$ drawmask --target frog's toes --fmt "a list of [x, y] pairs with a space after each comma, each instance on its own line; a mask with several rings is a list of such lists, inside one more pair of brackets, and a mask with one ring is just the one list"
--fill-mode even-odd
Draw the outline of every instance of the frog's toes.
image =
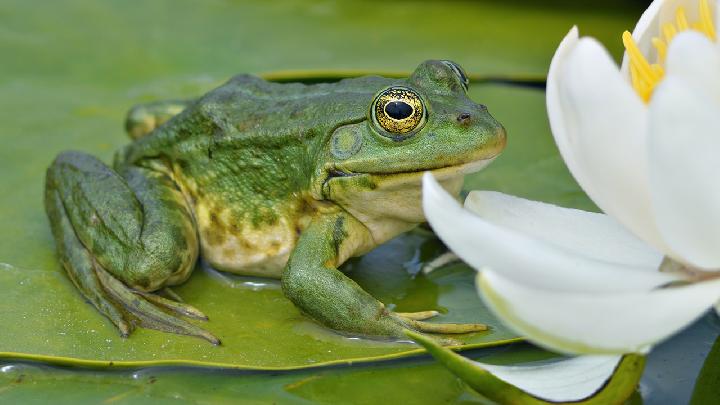
[[405, 336], [413, 340], [417, 344], [421, 346], [418, 342], [418, 338], [428, 339], [432, 340], [437, 343], [443, 346], [462, 346], [466, 344], [466, 343], [459, 340], [447, 337], [442, 337], [434, 335], [428, 335], [424, 333], [421, 333], [415, 330], [407, 329], [404, 332]]
[[[131, 318], [127, 312], [123, 311], [122, 307], [116, 303], [106, 295], [100, 285], [95, 288], [89, 288], [86, 284], [88, 280], [83, 280], [80, 284], [76, 283], [91, 303], [115, 325], [118, 329], [121, 337], [125, 338], [129, 336], [135, 328]], [[95, 277], [94, 281], [99, 284], [98, 280]]]
[[430, 333], [447, 334], [460, 334], [484, 331], [488, 330], [488, 326], [484, 324], [474, 323], [436, 323], [422, 322], [425, 320], [433, 317], [439, 315], [438, 311], [431, 310], [425, 311], [405, 313], [399, 312], [393, 312], [394, 315], [402, 319], [409, 326], [418, 331]]
[[413, 320], [420, 321], [428, 319], [439, 315], [439, 311], [431, 310], [430, 311], [408, 312], [407, 313], [403, 312], [395, 312], [394, 314], [398, 316], [407, 320]]
[[176, 293], [169, 287], [164, 287], [157, 291], [158, 295], [159, 294], [174, 301], [182, 303], [185, 301]]
[[426, 263], [422, 266], [421, 270], [425, 275], [429, 274], [435, 270], [444, 266], [457, 262], [462, 260], [453, 252], [449, 251], [438, 256]]
[[414, 320], [408, 320], [408, 323], [415, 329], [419, 331], [428, 333], [451, 334], [462, 334], [489, 330], [486, 324], [473, 323], [432, 323]]
[[127, 313], [126, 323], [128, 318], [132, 319], [131, 325], [137, 323], [142, 327], [179, 334], [200, 337], [215, 345], [220, 345], [220, 340], [209, 332], [172, 314], [173, 313], [197, 319], [207, 320], [207, 316], [192, 306], [167, 299], [150, 293], [134, 291], [130, 289], [99, 266], [96, 266], [96, 272], [100, 283], [105, 291], [118, 303], [122, 306], [123, 312]]
[[180, 315], [195, 319], [207, 321], [208, 317], [198, 309], [188, 304], [183, 303], [178, 300], [173, 300], [162, 297], [162, 296], [146, 292], [136, 291], [132, 291], [136, 294], [142, 297], [151, 303], [155, 304], [155, 305]]

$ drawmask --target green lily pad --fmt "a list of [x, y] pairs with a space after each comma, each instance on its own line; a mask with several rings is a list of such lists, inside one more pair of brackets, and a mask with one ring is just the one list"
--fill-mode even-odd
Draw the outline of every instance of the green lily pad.
[[[55, 367], [30, 363], [0, 363], [0, 403], [17, 404], [151, 404], [175, 404], [179, 401], [208, 404], [312, 404], [375, 404], [379, 403], [398, 404], [488, 404], [486, 400], [460, 382], [443, 366], [428, 358], [420, 359], [415, 358], [386, 362], [380, 364], [324, 368], [287, 372], [242, 372], [210, 369], [166, 368], [148, 368], [140, 370], [121, 370], [110, 372]], [[552, 354], [525, 344], [516, 344], [509, 351], [504, 348], [486, 350], [471, 355], [485, 362], [500, 365], [521, 361], [532, 361], [553, 358]]]
[[[283, 296], [278, 281], [227, 275], [208, 269], [198, 268], [190, 280], [175, 291], [189, 303], [203, 310], [211, 319], [205, 326], [223, 341], [222, 346], [213, 346], [199, 339], [143, 329], [135, 332], [128, 339], [120, 338], [113, 326], [82, 299], [60, 269], [53, 271], [20, 269], [4, 264], [0, 269], [0, 283], [6, 304], [0, 310], [0, 325], [4, 326], [0, 340], [0, 357], [37, 360], [53, 363], [84, 366], [132, 367], [154, 365], [188, 365], [251, 369], [289, 369], [397, 358], [423, 351], [407, 341], [379, 341], [337, 334], [313, 322], [303, 315]], [[485, 347], [517, 341], [517, 336], [501, 325], [481, 303], [474, 290], [472, 282], [473, 271], [466, 268], [449, 268], [428, 278], [418, 272], [422, 250], [436, 250], [437, 241], [428, 235], [412, 234], [394, 240], [362, 258], [349, 263], [350, 273], [371, 292], [400, 311], [435, 309], [448, 313], [438, 317], [441, 322], [481, 322], [493, 325], [490, 331], [462, 336], [467, 348]]]
[[705, 360], [699, 375], [696, 381], [690, 402], [691, 405], [700, 405], [720, 402], [720, 336], [715, 341]]

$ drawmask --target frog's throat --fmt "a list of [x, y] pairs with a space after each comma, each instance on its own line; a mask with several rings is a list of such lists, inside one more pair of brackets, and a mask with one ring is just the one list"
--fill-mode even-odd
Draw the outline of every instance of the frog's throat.
[[320, 199], [333, 202], [363, 224], [369, 231], [375, 244], [379, 244], [425, 221], [422, 205], [422, 177], [425, 172], [430, 172], [451, 195], [458, 195], [463, 184], [464, 176], [482, 169], [495, 159], [491, 157], [449, 166], [391, 173], [339, 173], [327, 179], [323, 185]]

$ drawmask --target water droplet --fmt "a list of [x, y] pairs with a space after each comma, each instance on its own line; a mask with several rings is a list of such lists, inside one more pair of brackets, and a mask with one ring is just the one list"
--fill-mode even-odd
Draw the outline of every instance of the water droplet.
[[0, 372], [5, 373], [9, 373], [16, 372], [14, 371], [18, 368], [16, 366], [12, 365], [8, 365], [0, 367]]

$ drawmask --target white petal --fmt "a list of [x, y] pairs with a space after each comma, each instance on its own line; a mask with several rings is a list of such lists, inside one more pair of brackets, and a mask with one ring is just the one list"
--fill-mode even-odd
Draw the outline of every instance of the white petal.
[[475, 362], [476, 365], [490, 372], [500, 379], [519, 388], [524, 391], [548, 401], [561, 402], [571, 402], [591, 397], [609, 380], [622, 358], [620, 355], [605, 355], [595, 356], [587, 355], [559, 361], [546, 362], [536, 365], [521, 365], [507, 366], [493, 365]]
[[[553, 133], [561, 153], [569, 168], [582, 187], [598, 206], [638, 236], [663, 252], [665, 248], [650, 214], [646, 154], [646, 107], [634, 91], [621, 76], [610, 56], [598, 42], [590, 38], [581, 38], [558, 68], [557, 77], [548, 77], [548, 110]], [[557, 103], [561, 108], [560, 113], [551, 111]], [[550, 96], [555, 97], [557, 102], [550, 102]], [[557, 86], [556, 92], [550, 89]]]
[[[563, 218], [558, 225], [544, 219], [537, 220], [546, 228], [547, 236], [541, 239], [501, 224], [495, 224], [462, 208], [436, 181], [431, 174], [426, 173], [423, 179], [423, 205], [426, 217], [439, 237], [459, 256], [476, 269], [486, 266], [491, 266], [509, 277], [538, 287], [555, 290], [584, 291], [630, 291], [651, 288], [675, 279], [673, 275], [653, 271], [660, 260], [659, 255], [653, 260], [645, 249], [632, 256], [632, 248], [604, 259], [597, 256], [604, 248], [593, 248], [594, 257], [583, 252], [587, 239], [583, 236], [577, 237], [584, 242], [574, 247], [571, 234], [558, 230], [574, 218], [586, 224], [588, 233], [605, 233], [597, 242], [610, 241], [616, 237], [626, 241], [632, 239], [624, 233], [610, 233], [620, 229], [591, 214], [594, 219], [588, 219], [588, 213], [576, 210], [547, 206], [535, 211], [538, 215], [549, 211], [557, 218]], [[629, 259], [630, 263], [621, 263], [617, 258]], [[592, 223], [602, 224], [596, 228], [589, 228]], [[612, 246], [604, 251], [612, 251]], [[540, 232], [536, 227], [534, 234]], [[557, 239], [554, 232], [559, 232]]]
[[622, 266], [631, 266], [653, 272], [657, 270], [662, 259], [662, 254], [637, 238], [607, 215], [560, 207], [542, 202], [528, 200], [492, 191], [472, 191], [465, 200], [465, 207], [485, 220], [495, 225], [516, 231], [527, 236], [565, 249], [569, 252], [600, 261], [604, 261]]
[[666, 65], [666, 78], [673, 77], [678, 77], [691, 87], [693, 92], [699, 92], [712, 99], [717, 103], [720, 103], [720, 49], [703, 34], [696, 31], [687, 31], [679, 34], [673, 39], [668, 50]]
[[652, 135], [649, 141], [649, 156], [651, 168], [651, 184], [654, 212], [664, 239], [679, 259], [699, 267], [710, 269], [720, 268], [720, 160], [718, 156], [720, 149], [720, 104], [696, 91], [683, 80], [677, 77], [667, 77], [656, 90], [650, 106], [651, 128]]
[[573, 126], [566, 123], [565, 113], [567, 101], [561, 97], [559, 85], [563, 78], [566, 67], [568, 56], [577, 44], [578, 40], [578, 30], [575, 25], [563, 39], [555, 53], [550, 64], [546, 88], [546, 103], [551, 129], [558, 147], [566, 164], [577, 181], [581, 184], [587, 184], [588, 180], [587, 176], [578, 165], [574, 156], [571, 150], [570, 141], [572, 134], [568, 132], [574, 131]]
[[476, 281], [483, 299], [505, 324], [538, 345], [560, 352], [582, 354], [616, 354], [647, 351], [653, 345], [682, 329], [699, 317], [720, 298], [720, 279], [686, 286], [649, 291], [593, 294], [555, 291], [533, 288], [503, 277], [493, 271], [483, 269]]

